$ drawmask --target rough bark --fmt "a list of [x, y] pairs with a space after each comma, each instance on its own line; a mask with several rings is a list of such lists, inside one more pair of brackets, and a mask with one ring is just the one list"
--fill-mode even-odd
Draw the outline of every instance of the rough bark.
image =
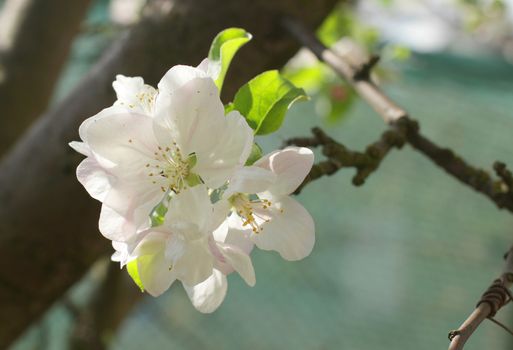
[[36, 118], [47, 108], [61, 69], [65, 63], [70, 47], [88, 8], [91, 0], [6, 0], [0, 19], [0, 151], [0, 156], [29, 125]]
[[88, 75], [65, 100], [37, 121], [18, 142], [0, 165], [0, 279], [0, 348], [4, 348], [74, 283], [80, 278], [94, 260], [110, 250], [108, 242], [99, 235], [97, 227], [99, 204], [88, 197], [76, 180], [74, 170], [81, 158], [66, 145], [69, 141], [78, 139], [77, 129], [82, 120], [94, 114], [114, 101], [111, 83], [116, 74], [141, 75], [154, 84], [170, 66], [177, 63], [198, 64], [206, 54], [211, 40], [218, 31], [230, 26], [244, 27], [254, 34], [254, 40], [242, 49], [227, 77], [225, 95], [230, 96], [241, 83], [263, 70], [282, 66], [298, 47], [294, 40], [282, 31], [279, 20], [283, 14], [293, 15], [312, 27], [317, 26], [330, 10], [336, 1], [332, 0], [309, 1], [305, 0], [227, 0], [222, 2], [213, 0], [181, 0], [174, 2], [169, 11], [165, 11], [167, 1], [154, 2], [154, 6], [163, 5], [156, 16], [148, 16], [136, 27], [126, 34], [109, 50]]

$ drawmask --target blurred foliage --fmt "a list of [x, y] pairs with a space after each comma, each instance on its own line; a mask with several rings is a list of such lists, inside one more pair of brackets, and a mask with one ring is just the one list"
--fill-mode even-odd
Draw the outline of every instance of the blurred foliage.
[[261, 73], [242, 86], [237, 92], [232, 103], [226, 107], [226, 113], [236, 109], [245, 117], [249, 125], [254, 131], [256, 135], [263, 135], [272, 133], [278, 130], [281, 126], [284, 120], [286, 114], [291, 105], [296, 102], [308, 99], [307, 95], [303, 89], [297, 87], [276, 70], [272, 70]]
[[321, 116], [328, 122], [335, 122], [341, 120], [349, 110], [353, 103], [356, 96], [351, 87], [332, 72], [330, 68], [320, 62], [315, 63], [296, 69], [285, 69], [284, 74], [294, 85], [299, 86], [306, 90], [310, 95], [315, 96], [316, 109], [316, 113]]
[[[316, 114], [330, 124], [342, 121], [350, 110], [356, 99], [356, 95], [352, 88], [335, 74], [325, 65], [304, 52], [297, 57], [283, 69], [284, 76], [295, 85], [304, 89], [314, 98], [316, 106]], [[334, 9], [332, 13], [328, 16], [318, 30], [317, 35], [320, 41], [328, 47], [335, 47], [340, 44], [342, 38], [348, 37], [366, 52], [374, 52], [379, 49], [383, 62], [388, 62], [408, 59], [410, 55], [410, 50], [404, 46], [389, 44], [379, 47], [381, 40], [379, 31], [375, 28], [364, 24], [357, 18], [353, 8], [345, 4], [341, 4]], [[376, 77], [386, 80], [394, 76], [389, 68], [376, 68]], [[387, 5], [391, 5], [392, 1], [382, 1]]]
[[379, 40], [379, 33], [375, 28], [365, 25], [359, 21], [356, 17], [353, 9], [345, 4], [343, 4], [336, 7], [328, 17], [324, 21], [317, 32], [318, 37], [326, 46], [330, 47], [345, 36], [349, 36], [356, 42], [361, 45], [369, 51], [374, 49]]
[[472, 31], [477, 29], [483, 25], [501, 18], [505, 15], [506, 5], [503, 0], [484, 1], [482, 0], [458, 0], [460, 6], [465, 13], [464, 20], [464, 25], [466, 29]]

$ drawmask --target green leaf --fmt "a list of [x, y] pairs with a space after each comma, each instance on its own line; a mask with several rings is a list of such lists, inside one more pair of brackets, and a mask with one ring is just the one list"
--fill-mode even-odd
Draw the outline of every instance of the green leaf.
[[233, 108], [239, 111], [246, 119], [257, 135], [269, 134], [277, 130], [283, 122], [286, 112], [294, 102], [309, 99], [304, 90], [295, 86], [281, 75], [277, 70], [271, 70], [260, 74], [244, 85], [239, 90], [236, 94], [233, 103]]
[[128, 273], [135, 283], [141, 290], [143, 293], [144, 291], [144, 287], [141, 280], [138, 269], [138, 260], [137, 259], [130, 261], [127, 265], [127, 269]]
[[261, 158], [262, 158], [262, 150], [260, 146], [256, 143], [255, 142], [252, 146], [251, 152], [245, 164], [247, 166], [253, 165], [255, 162]]
[[188, 168], [191, 169], [196, 165], [197, 161], [197, 157], [195, 153], [194, 152], [190, 154], [189, 155], [187, 159]]
[[185, 179], [185, 181], [189, 187], [193, 187], [202, 183], [200, 176], [194, 173], [190, 173]]
[[156, 227], [162, 225], [164, 222], [165, 216], [168, 210], [168, 207], [167, 207], [169, 199], [165, 197], [165, 199], [155, 206], [150, 215], [151, 223], [151, 227]]
[[228, 103], [224, 106], [225, 110], [225, 115], [234, 110], [235, 108], [235, 107], [233, 102], [230, 102]]
[[232, 60], [237, 51], [252, 38], [251, 34], [240, 28], [228, 28], [219, 33], [214, 39], [210, 48], [208, 57], [213, 64], [218, 64], [220, 69], [219, 74], [215, 82], [220, 91], [221, 91], [225, 76]]

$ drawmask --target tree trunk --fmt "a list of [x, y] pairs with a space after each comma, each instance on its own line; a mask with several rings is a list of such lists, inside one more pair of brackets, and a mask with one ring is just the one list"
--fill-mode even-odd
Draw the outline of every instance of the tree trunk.
[[4, 153], [30, 124], [46, 110], [61, 70], [66, 61], [73, 39], [77, 33], [91, 1], [87, 0], [6, 0], [0, 18], [0, 156]]

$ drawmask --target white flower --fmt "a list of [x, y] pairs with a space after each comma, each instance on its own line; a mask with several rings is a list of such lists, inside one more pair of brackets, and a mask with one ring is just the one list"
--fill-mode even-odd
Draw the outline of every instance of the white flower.
[[175, 280], [181, 281], [195, 307], [204, 312], [211, 312], [221, 303], [226, 292], [227, 284], [225, 275], [236, 270], [250, 286], [255, 284], [255, 274], [248, 253], [234, 243], [214, 240], [213, 232], [224, 219], [224, 211], [217, 210], [216, 206], [212, 205], [205, 185], [198, 185], [186, 191], [179, 193], [170, 203], [163, 225], [140, 232], [137, 236], [137, 242], [132, 243], [136, 246], [130, 254], [126, 244], [113, 243], [117, 251], [112, 259], [124, 262], [137, 259], [138, 274], [146, 291], [153, 296], [158, 296], [167, 290]]
[[233, 214], [227, 220], [229, 228], [225, 239], [229, 241], [245, 239], [263, 250], [276, 250], [285, 260], [298, 260], [308, 256], [313, 248], [315, 240], [315, 229], [313, 219], [303, 206], [289, 196], [302, 182], [313, 165], [313, 152], [307, 148], [289, 147], [283, 150], [272, 152], [256, 162], [253, 166], [243, 168], [231, 179], [225, 195], [232, 207]]
[[119, 76], [114, 84], [118, 97], [115, 104], [83, 122], [79, 130], [83, 143], [74, 142], [71, 146], [88, 157], [77, 168], [77, 177], [92, 197], [103, 202], [100, 220], [100, 231], [109, 239], [120, 242], [130, 241], [136, 231], [146, 229], [149, 224], [149, 214], [168, 191], [178, 192], [199, 182], [198, 176], [209, 188], [216, 188], [224, 184], [245, 162], [249, 154], [253, 140], [253, 133], [244, 118], [236, 111], [224, 116], [224, 109], [216, 85], [203, 69], [185, 66], [175, 66], [168, 71], [159, 84], [159, 92], [155, 98], [152, 90], [139, 79]]
[[[313, 164], [313, 154], [309, 149], [292, 147], [266, 155], [252, 166], [244, 166], [253, 145], [253, 131], [238, 111], [226, 114], [214, 81], [220, 67], [205, 60], [197, 67], [173, 66], [158, 83], [158, 90], [144, 83], [143, 78], [118, 75], [113, 84], [117, 99], [113, 105], [83, 122], [79, 130], [81, 142], [72, 142], [70, 146], [87, 157], [77, 168], [77, 177], [92, 197], [102, 202], [99, 224], [100, 232], [111, 241], [115, 252], [111, 258], [122, 266], [128, 265], [130, 274], [138, 273], [134, 280], [153, 296], [161, 295], [177, 280], [182, 283], [193, 305], [202, 312], [212, 312], [221, 304], [227, 292], [227, 275], [235, 271], [252, 287], [255, 283], [255, 272], [249, 255], [255, 245], [264, 250], [275, 250], [288, 260], [302, 259], [310, 253], [315, 241], [313, 220], [307, 211], [289, 196], [303, 181]], [[213, 205], [210, 196], [217, 199], [216, 193], [224, 196]]]
[[117, 99], [114, 104], [116, 106], [121, 106], [126, 108], [131, 111], [148, 115], [152, 115], [157, 93], [156, 89], [149, 85], [145, 84], [143, 78], [139, 77], [128, 77], [121, 75], [117, 75], [116, 79], [113, 83], [113, 87], [116, 93]]

